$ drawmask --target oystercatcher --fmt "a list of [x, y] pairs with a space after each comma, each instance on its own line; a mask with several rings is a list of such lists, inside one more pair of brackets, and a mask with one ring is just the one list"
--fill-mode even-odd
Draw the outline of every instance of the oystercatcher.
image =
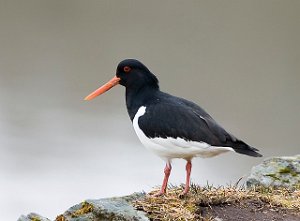
[[261, 157], [256, 148], [250, 146], [226, 131], [203, 109], [193, 102], [160, 91], [158, 81], [155, 75], [143, 64], [139, 61], [134, 59], [126, 59], [119, 63], [116, 72], [116, 76], [104, 85], [86, 97], [85, 100], [90, 100], [107, 91], [117, 84], [125, 86], [126, 90], [126, 100], [127, 110], [136, 133], [143, 145], [164, 160], [166, 164], [164, 171], [165, 175], [161, 189], [157, 195], [163, 195], [166, 191], [169, 176], [171, 172], [171, 160], [174, 158], [182, 158], [187, 161], [186, 168], [186, 181], [185, 188], [182, 194], [188, 193], [190, 186], [190, 176], [192, 165], [191, 161], [195, 157], [212, 157], [230, 151], [255, 157]]

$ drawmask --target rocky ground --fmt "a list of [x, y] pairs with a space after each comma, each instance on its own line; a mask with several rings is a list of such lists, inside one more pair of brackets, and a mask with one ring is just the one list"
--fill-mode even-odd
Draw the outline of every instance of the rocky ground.
[[[260, 220], [285, 221], [300, 221], [300, 155], [292, 157], [277, 157], [264, 160], [261, 164], [254, 167], [246, 183], [246, 187], [237, 184], [233, 186], [223, 187], [218, 187], [208, 186], [202, 187], [192, 184], [190, 193], [184, 197], [179, 197], [183, 187], [171, 187], [166, 195], [159, 197], [153, 196], [159, 190], [155, 190], [147, 194], [143, 193], [136, 193], [129, 196], [94, 200], [87, 200], [72, 207], [63, 214], [58, 215], [55, 221], [103, 221], [118, 220], [127, 221], [166, 220], [174, 221], [179, 220], [190, 221], [194, 220], [213, 221], [241, 221], [245, 220], [250, 221]], [[50, 220], [35, 213], [31, 213], [26, 216], [21, 216], [17, 221], [50, 221]]]
[[[300, 190], [296, 189], [292, 190], [284, 188], [279, 189], [267, 188], [263, 188], [247, 190], [235, 186], [229, 187], [221, 187], [217, 188], [212, 186], [200, 187], [196, 185], [192, 185], [191, 192], [182, 199], [179, 196], [184, 187], [172, 187], [165, 196], [155, 197], [154, 195], [158, 190], [153, 191], [148, 194], [142, 193], [137, 193], [126, 197], [92, 200], [88, 200], [72, 207], [63, 214], [57, 216], [55, 221], [103, 221], [114, 220], [131, 221], [129, 220], [144, 221], [148, 220], [189, 221], [199, 220], [208, 221], [233, 221], [248, 220], [296, 221], [300, 219]], [[19, 221], [51, 221], [48, 219], [35, 214], [28, 214], [30, 215], [20, 217]]]

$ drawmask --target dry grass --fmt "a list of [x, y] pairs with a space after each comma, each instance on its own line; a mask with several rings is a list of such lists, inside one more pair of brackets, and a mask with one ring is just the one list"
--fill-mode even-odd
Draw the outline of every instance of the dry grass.
[[233, 186], [225, 187], [215, 187], [207, 185], [206, 187], [202, 187], [192, 184], [190, 193], [182, 199], [179, 196], [183, 189], [183, 187], [171, 187], [166, 195], [159, 197], [152, 196], [159, 191], [155, 190], [151, 192], [142, 200], [134, 202], [134, 206], [138, 209], [146, 212], [151, 220], [170, 220], [174, 221], [199, 220], [213, 220], [212, 216], [201, 217], [201, 207], [210, 208], [212, 211], [215, 206], [230, 205], [240, 205], [251, 200], [251, 202], [258, 202], [265, 207], [276, 209], [287, 210], [292, 213], [300, 213], [300, 188], [296, 188], [293, 190], [283, 189], [261, 188], [251, 189], [247, 190], [242, 187]]

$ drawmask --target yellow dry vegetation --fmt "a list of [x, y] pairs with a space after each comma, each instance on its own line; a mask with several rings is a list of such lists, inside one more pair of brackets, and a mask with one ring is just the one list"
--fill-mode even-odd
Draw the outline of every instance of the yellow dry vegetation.
[[190, 193], [183, 198], [179, 197], [184, 187], [171, 187], [166, 195], [158, 197], [154, 196], [159, 190], [155, 190], [147, 194], [146, 197], [133, 203], [136, 208], [146, 212], [148, 216], [151, 220], [161, 220], [166, 221], [170, 220], [177, 221], [200, 220], [213, 220], [213, 217], [201, 217], [200, 207], [204, 207], [213, 209], [214, 206], [227, 205], [243, 205], [244, 202], [251, 200], [251, 202], [259, 202], [269, 208], [277, 208], [290, 210], [291, 213], [300, 213], [300, 189], [296, 187], [292, 190], [281, 188], [277, 189], [260, 187], [258, 188], [246, 189], [242, 187], [233, 186], [225, 187], [216, 187], [210, 186], [202, 187], [192, 184]]

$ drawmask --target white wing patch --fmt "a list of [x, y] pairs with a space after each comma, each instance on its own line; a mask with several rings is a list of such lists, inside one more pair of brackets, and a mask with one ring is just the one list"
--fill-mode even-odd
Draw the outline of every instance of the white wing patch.
[[230, 147], [218, 147], [212, 146], [204, 142], [188, 141], [178, 137], [176, 138], [169, 137], [165, 138], [158, 137], [154, 138], [148, 138], [140, 128], [138, 124], [139, 117], [143, 116], [146, 112], [146, 106], [141, 106], [138, 110], [133, 120], [133, 126], [136, 133], [138, 137], [144, 146], [148, 149], [153, 152], [164, 160], [168, 161], [174, 158], [181, 158], [189, 160], [195, 157], [201, 157], [206, 158], [211, 157], [230, 151], [235, 151]]

